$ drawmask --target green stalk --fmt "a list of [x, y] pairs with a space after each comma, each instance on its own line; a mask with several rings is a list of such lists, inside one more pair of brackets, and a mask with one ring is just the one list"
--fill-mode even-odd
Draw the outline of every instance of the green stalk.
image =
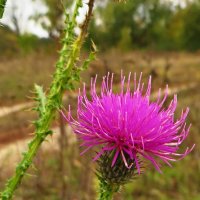
[[3, 16], [3, 15], [6, 3], [7, 0], [0, 0], [0, 20]]
[[[63, 92], [70, 87], [75, 75], [79, 69], [76, 68], [76, 63], [78, 59], [80, 54], [80, 50], [86, 34], [89, 21], [92, 14], [94, 0], [90, 0], [88, 4], [89, 6], [89, 10], [84, 23], [81, 29], [81, 34], [75, 38], [74, 33], [74, 29], [76, 25], [76, 17], [78, 14], [78, 10], [82, 5], [82, 0], [76, 0], [76, 3], [72, 18], [68, 23], [67, 29], [64, 37], [62, 49], [60, 53], [60, 57], [56, 65], [56, 71], [53, 77], [53, 81], [50, 88], [48, 98], [39, 99], [40, 103], [38, 109], [35, 109], [39, 111], [39, 119], [34, 123], [36, 128], [35, 135], [32, 141], [28, 144], [28, 148], [27, 152], [23, 153], [23, 157], [22, 159], [16, 168], [14, 176], [8, 181], [3, 192], [1, 193], [0, 198], [2, 200], [8, 200], [12, 199], [14, 192], [19, 185], [24, 175], [29, 167], [32, 163], [33, 159], [42, 143], [48, 135], [52, 133], [49, 129], [51, 123], [55, 116], [56, 111], [61, 105], [62, 100]], [[44, 96], [44, 94], [41, 94], [37, 96]], [[67, 19], [69, 20], [69, 16], [67, 15]], [[38, 86], [35, 87], [39, 90]], [[42, 91], [40, 89], [40, 94]]]
[[113, 195], [117, 192], [118, 192], [119, 188], [119, 186], [110, 184], [105, 182], [105, 180], [101, 179], [99, 179], [99, 195], [98, 200], [111, 200], [113, 199]]

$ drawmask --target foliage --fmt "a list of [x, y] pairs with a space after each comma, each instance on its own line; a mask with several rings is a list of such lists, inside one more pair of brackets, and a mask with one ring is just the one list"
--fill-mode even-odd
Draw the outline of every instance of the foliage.
[[18, 38], [18, 42], [21, 50], [25, 53], [29, 53], [30, 51], [35, 49], [40, 45], [41, 41], [37, 36], [30, 34], [22, 34], [24, 35], [19, 35]]
[[4, 11], [6, 3], [7, 0], [0, 0], [0, 20], [2, 18]]
[[3, 55], [4, 57], [8, 56], [10, 57], [14, 55], [19, 51], [19, 47], [17, 35], [13, 33], [11, 29], [10, 29], [6, 26], [0, 23], [0, 39], [1, 37], [0, 42], [0, 54], [1, 58]]
[[35, 35], [28, 33], [18, 35], [12, 30], [7, 26], [3, 24], [0, 24], [0, 50], [0, 57], [3, 58], [10, 58], [14, 57], [19, 58], [20, 55], [26, 55], [30, 53], [31, 52], [36, 52], [41, 51], [50, 52], [55, 49], [55, 41], [49, 38], [39, 38]]
[[188, 6], [184, 11], [183, 21], [184, 21], [182, 36], [183, 42], [183, 48], [185, 48], [192, 51], [200, 49], [200, 22], [200, 1], [199, 3], [195, 3]]
[[[195, 51], [200, 48], [199, 34], [200, 34], [199, 28], [200, 12], [200, 1], [192, 1], [187, 3], [185, 7], [175, 6], [172, 3], [161, 0], [133, 0], [135, 1], [127, 0], [125, 4], [120, 3], [114, 5], [112, 1], [105, 0], [103, 1], [97, 1], [97, 5], [94, 13], [95, 17], [90, 24], [90, 30], [88, 39], [86, 41], [85, 46], [88, 50], [90, 46], [91, 37], [98, 46], [100, 50], [105, 50], [117, 47], [124, 51], [135, 49], [171, 50], [182, 50]], [[58, 38], [64, 26], [64, 12], [66, 11], [70, 12], [73, 4], [73, 0], [41, 0], [46, 5], [48, 9], [47, 13], [43, 15], [37, 14], [33, 17], [36, 21], [42, 25], [44, 29], [48, 31], [50, 38]], [[22, 45], [21, 47], [22, 51], [30, 50], [41, 42], [34, 39], [32, 35], [28, 34], [24, 34], [24, 36], [19, 38], [19, 44], [15, 45]], [[1, 38], [8, 37], [0, 33]], [[2, 38], [3, 48], [6, 44]], [[63, 7], [67, 8], [64, 11]]]
[[[124, 5], [120, 4], [112, 5], [109, 1], [107, 4], [101, 5], [97, 8], [95, 12], [97, 20], [92, 22], [90, 29], [90, 34], [92, 38], [94, 38], [99, 48], [105, 50], [114, 47], [119, 47], [123, 50], [127, 48], [127, 44], [129, 42], [128, 49], [141, 48], [145, 48], [157, 50], [196, 50], [200, 48], [199, 35], [200, 5], [198, 1], [192, 1], [184, 7], [176, 6], [169, 2], [164, 2], [161, 0], [138, 0], [132, 1], [128, 0]], [[128, 41], [125, 41], [124, 35], [127, 36]]]

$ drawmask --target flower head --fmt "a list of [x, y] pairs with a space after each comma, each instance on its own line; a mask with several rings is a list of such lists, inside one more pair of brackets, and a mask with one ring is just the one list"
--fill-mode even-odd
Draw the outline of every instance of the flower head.
[[[129, 74], [127, 82], [125, 84], [125, 78], [122, 74], [121, 81], [121, 91], [115, 94], [112, 89], [113, 83], [113, 74], [110, 78], [109, 74], [103, 78], [100, 95], [97, 95], [96, 88], [96, 78], [91, 80], [90, 100], [86, 95], [86, 90], [84, 85], [83, 92], [79, 94], [78, 98], [77, 121], [72, 117], [70, 111], [67, 119], [75, 132], [82, 142], [82, 146], [86, 147], [83, 153], [91, 148], [98, 146], [102, 147], [94, 159], [95, 161], [105, 153], [114, 152], [111, 164], [113, 167], [118, 159], [122, 159], [125, 166], [129, 169], [134, 164], [137, 169], [138, 173], [140, 173], [140, 163], [137, 157], [141, 156], [150, 161], [159, 172], [160, 170], [160, 164], [156, 159], [156, 157], [163, 161], [171, 167], [170, 161], [175, 161], [185, 156], [193, 149], [194, 145], [191, 149], [187, 148], [184, 153], [177, 153], [180, 145], [186, 138], [189, 132], [190, 126], [186, 127], [185, 121], [189, 111], [189, 108], [183, 111], [179, 119], [175, 120], [174, 118], [174, 114], [177, 104], [177, 96], [175, 95], [167, 108], [164, 108], [163, 105], [168, 95], [167, 86], [163, 96], [159, 89], [157, 101], [150, 101], [151, 83], [151, 76], [149, 79], [146, 91], [144, 91], [144, 85], [141, 81], [142, 73], [137, 82], [136, 77], [134, 73], [133, 88], [131, 91], [131, 74]], [[133, 161], [131, 165], [126, 159]]]

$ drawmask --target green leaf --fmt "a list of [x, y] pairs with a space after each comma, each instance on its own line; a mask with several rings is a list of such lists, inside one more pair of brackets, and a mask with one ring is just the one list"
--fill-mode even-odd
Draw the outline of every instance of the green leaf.
[[38, 101], [38, 109], [37, 109], [40, 113], [41, 115], [44, 111], [45, 112], [46, 97], [45, 93], [43, 92], [43, 88], [40, 86], [36, 84], [35, 85], [35, 91], [37, 96], [36, 100]]
[[91, 62], [95, 60], [96, 58], [97, 48], [94, 42], [92, 40], [92, 48], [91, 46], [92, 49], [90, 53], [88, 58], [84, 61], [83, 65], [80, 67], [81, 71], [86, 70]]
[[3, 16], [3, 15], [6, 3], [7, 0], [0, 0], [0, 20]]

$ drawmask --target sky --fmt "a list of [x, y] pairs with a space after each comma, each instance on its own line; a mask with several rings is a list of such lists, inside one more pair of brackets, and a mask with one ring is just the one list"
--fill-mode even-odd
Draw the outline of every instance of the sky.
[[22, 33], [29, 32], [30, 32], [37, 35], [41, 37], [47, 37], [48, 35], [46, 31], [38, 24], [33, 20], [29, 20], [31, 16], [32, 16], [36, 13], [40, 13], [43, 14], [47, 12], [47, 8], [38, 0], [33, 1], [31, 0], [8, 0], [6, 6], [4, 14], [2, 20], [0, 20], [0, 22], [9, 26], [13, 29], [14, 28], [13, 25], [11, 18], [13, 11], [19, 20], [19, 25]]
[[[14, 29], [14, 27], [12, 21], [12, 13], [14, 13], [19, 21], [19, 25], [21, 33], [32, 33], [39, 36], [40, 37], [48, 37], [48, 33], [44, 30], [40, 24], [35, 22], [34, 20], [30, 20], [30, 18], [36, 14], [45, 14], [48, 10], [46, 6], [39, 0], [8, 0], [6, 6], [3, 18], [0, 21], [1, 22], [7, 25], [13, 29]], [[81, 11], [80, 9], [80, 15], [77, 20], [80, 22], [83, 21], [85, 14], [87, 10], [87, 6], [85, 5]], [[84, 0], [85, 3], [88, 0]]]
[[[35, 15], [36, 14], [44, 14], [48, 11], [46, 6], [39, 0], [8, 0], [6, 6], [5, 12], [3, 17], [0, 21], [1, 22], [7, 25], [13, 29], [12, 16], [13, 11], [19, 20], [19, 24], [21, 32], [22, 33], [32, 33], [37, 35], [40, 37], [48, 37], [48, 33], [42, 28], [40, 24], [35, 22], [34, 20], [30, 20], [30, 17]], [[80, 15], [77, 21], [83, 21], [87, 8], [86, 4], [82, 10], [81, 8]], [[170, 1], [174, 3], [176, 6], [176, 4], [180, 4], [184, 6], [184, 0], [164, 0], [166, 1]], [[87, 2], [87, 0], [82, 1]]]

